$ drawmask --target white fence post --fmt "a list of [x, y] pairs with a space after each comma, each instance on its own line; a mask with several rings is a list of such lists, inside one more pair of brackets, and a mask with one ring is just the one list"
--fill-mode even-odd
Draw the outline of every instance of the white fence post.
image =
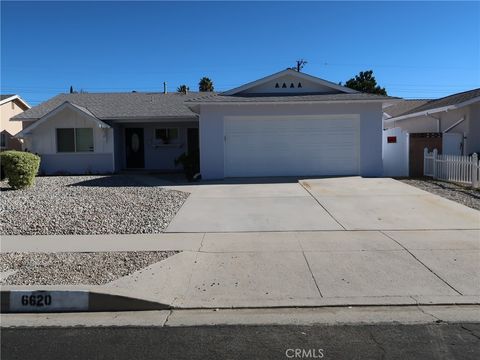
[[423, 170], [423, 174], [424, 176], [427, 175], [428, 171], [428, 161], [429, 163], [428, 154], [428, 149], [426, 146], [424, 149], [424, 153]]
[[432, 158], [433, 172], [432, 170], [433, 178], [436, 179], [437, 177], [437, 163], [436, 165], [438, 151], [436, 150], [438, 149], [434, 149], [433, 151]]
[[478, 187], [479, 178], [478, 180], [479, 172], [479, 165], [477, 152], [472, 155], [472, 162], [473, 160], [472, 169], [472, 186], [474, 187]]

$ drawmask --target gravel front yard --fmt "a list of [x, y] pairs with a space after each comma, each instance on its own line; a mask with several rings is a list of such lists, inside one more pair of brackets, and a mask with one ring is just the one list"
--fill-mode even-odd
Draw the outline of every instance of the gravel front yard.
[[480, 190], [461, 186], [453, 183], [430, 179], [401, 179], [402, 182], [443, 197], [475, 209], [480, 210]]
[[0, 268], [2, 272], [17, 270], [14, 274], [6, 277], [0, 284], [5, 285], [74, 285], [81, 284], [102, 285], [132, 273], [176, 254], [178, 251], [150, 251], [146, 252], [105, 252], [83, 253], [0, 253]]
[[113, 234], [158, 233], [164, 231], [189, 195], [184, 192], [166, 190], [152, 186], [147, 186], [135, 180], [134, 176], [116, 175], [114, 176], [72, 176], [38, 177], [34, 187], [24, 190], [11, 190], [5, 182], [1, 182], [0, 235], [33, 235], [80, 234]]

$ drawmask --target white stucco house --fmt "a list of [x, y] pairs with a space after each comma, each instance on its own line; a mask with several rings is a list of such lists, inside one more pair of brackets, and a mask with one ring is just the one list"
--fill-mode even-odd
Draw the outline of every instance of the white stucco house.
[[142, 169], [160, 171], [177, 171], [174, 161], [180, 154], [196, 150], [200, 151], [200, 170], [203, 179], [220, 179], [230, 177], [344, 175], [382, 176], [382, 108], [391, 103], [395, 98], [359, 92], [307, 74], [288, 69], [222, 93], [105, 93], [61, 94], [15, 117], [15, 121], [23, 121], [29, 124], [16, 136], [23, 138], [26, 149], [39, 154], [42, 159], [42, 171], [47, 174], [64, 173], [108, 173], [131, 169]]

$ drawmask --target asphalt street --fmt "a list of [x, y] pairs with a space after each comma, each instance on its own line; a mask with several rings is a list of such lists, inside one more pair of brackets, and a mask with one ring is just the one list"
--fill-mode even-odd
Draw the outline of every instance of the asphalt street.
[[1, 356], [3, 360], [14, 359], [160, 359], [326, 359], [480, 359], [480, 324], [452, 324], [440, 323], [421, 325], [400, 325], [300, 326], [213, 326], [191, 327], [145, 327], [41, 328], [3, 328], [1, 336]]

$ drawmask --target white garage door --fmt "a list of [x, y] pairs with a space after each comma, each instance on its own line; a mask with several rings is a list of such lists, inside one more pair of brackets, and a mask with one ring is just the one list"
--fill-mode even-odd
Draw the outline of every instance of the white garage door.
[[359, 171], [359, 117], [354, 115], [337, 115], [325, 117], [233, 117], [225, 119], [225, 177], [262, 176], [335, 175], [357, 175]]

